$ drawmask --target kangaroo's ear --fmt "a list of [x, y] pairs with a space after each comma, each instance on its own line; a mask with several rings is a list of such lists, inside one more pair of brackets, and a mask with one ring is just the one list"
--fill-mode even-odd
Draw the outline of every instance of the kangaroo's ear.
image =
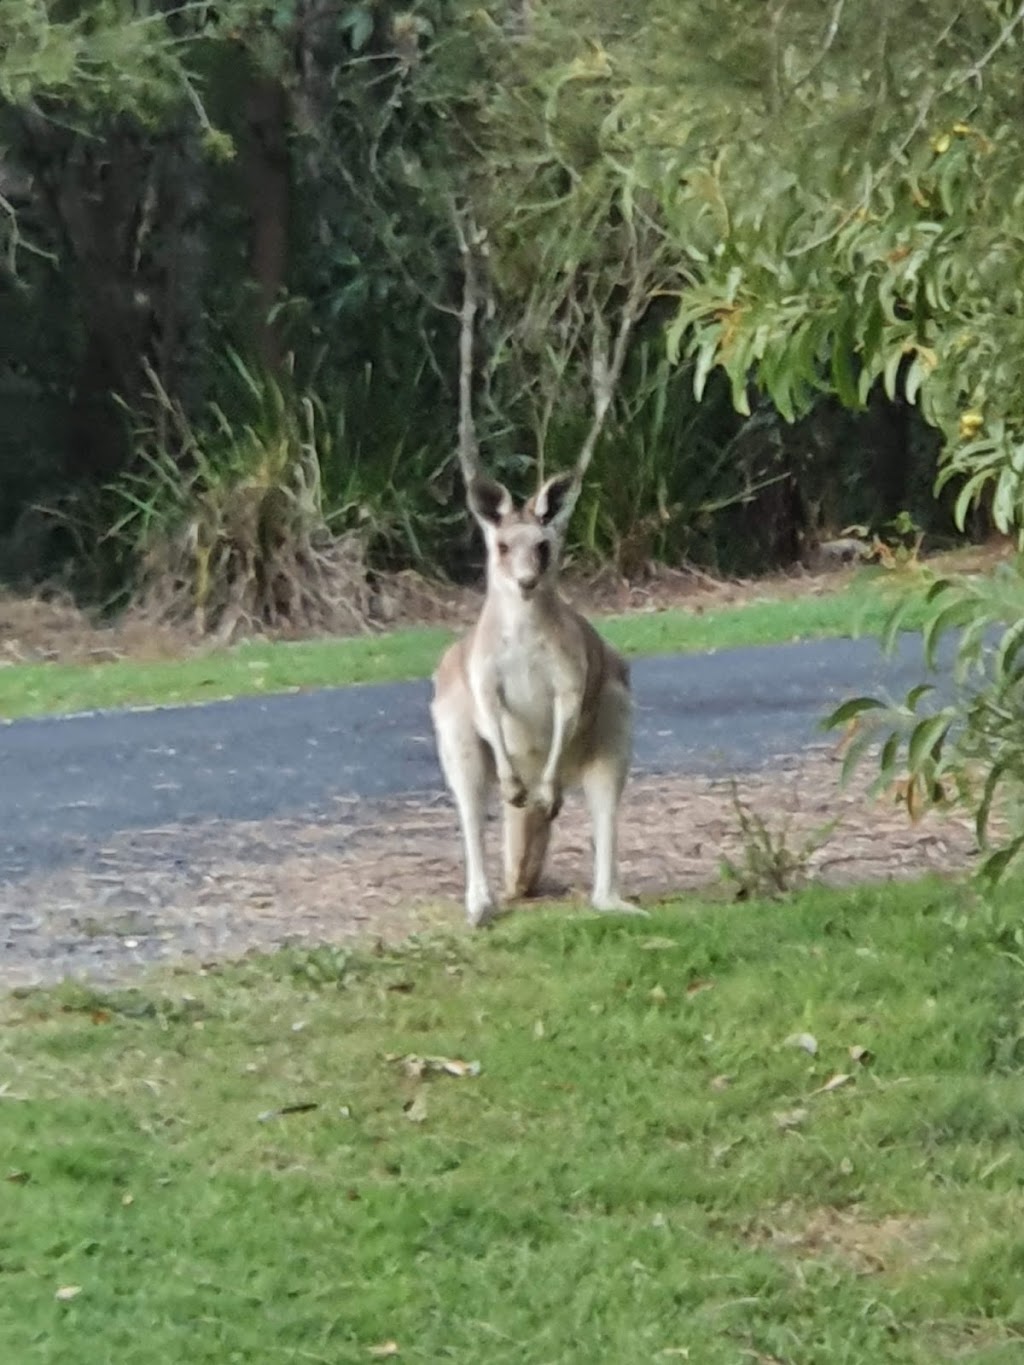
[[467, 489], [467, 500], [470, 511], [481, 525], [496, 526], [514, 510], [513, 500], [507, 489], [498, 482], [482, 477], [472, 479]]
[[526, 508], [541, 524], [561, 531], [565, 529], [572, 515], [580, 490], [574, 473], [569, 472], [557, 475], [546, 481], [539, 490], [528, 503]]

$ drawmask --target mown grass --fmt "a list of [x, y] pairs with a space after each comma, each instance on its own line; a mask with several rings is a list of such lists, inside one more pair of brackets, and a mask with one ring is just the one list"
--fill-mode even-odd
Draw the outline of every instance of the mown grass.
[[[72, 1365], [374, 1360], [550, 1365], [688, 1360], [704, 1365], [928, 1365], [953, 1360], [993, 1365], [1024, 1360], [1024, 971], [1018, 885], [986, 908], [962, 888], [936, 882], [838, 892], [813, 889], [787, 904], [673, 905], [644, 923], [553, 912], [523, 913], [479, 937], [421, 942], [391, 953], [290, 952], [201, 976], [184, 972], [122, 994], [66, 989], [9, 1001], [0, 1033], [0, 1112], [4, 1135], [0, 1189], [0, 1359]], [[479, 1076], [414, 1079], [397, 1059], [410, 1054], [480, 1061]], [[815, 1056], [786, 1039], [813, 1034]]]
[[[298, 642], [250, 642], [231, 649], [178, 660], [139, 661], [130, 659], [93, 664], [47, 663], [0, 667], [0, 717], [7, 718], [127, 706], [180, 704], [257, 693], [273, 693], [357, 683], [405, 680], [429, 676], [452, 633], [441, 629], [407, 629], [380, 636]], [[891, 583], [868, 574], [836, 594], [749, 603], [702, 612], [681, 610], [606, 618], [596, 623], [610, 641], [629, 655], [706, 651], [748, 645], [780, 643], [798, 639], [849, 636], [879, 633], [892, 604]]]

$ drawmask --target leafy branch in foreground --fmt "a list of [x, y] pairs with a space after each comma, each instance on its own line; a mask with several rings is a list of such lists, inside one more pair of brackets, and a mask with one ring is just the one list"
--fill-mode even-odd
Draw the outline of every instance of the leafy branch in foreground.
[[[1018, 557], [988, 577], [944, 577], [905, 597], [891, 615], [883, 639], [890, 653], [912, 606], [924, 610], [922, 637], [928, 669], [950, 675], [953, 691], [946, 705], [934, 705], [937, 689], [931, 682], [917, 685], [896, 705], [872, 695], [845, 700], [824, 722], [825, 728], [847, 728], [843, 780], [864, 760], [876, 759], [879, 769], [873, 792], [887, 792], [903, 803], [914, 820], [933, 808], [960, 808], [972, 816], [983, 858], [978, 875], [995, 883], [1024, 852], [1024, 557]], [[952, 648], [952, 659], [939, 655], [943, 645]]]

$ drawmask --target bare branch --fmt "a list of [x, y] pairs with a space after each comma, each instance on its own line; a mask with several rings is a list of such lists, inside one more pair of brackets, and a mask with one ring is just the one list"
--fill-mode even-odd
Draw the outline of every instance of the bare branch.
[[605, 425], [621, 377], [633, 332], [646, 306], [649, 294], [648, 272], [640, 263], [637, 237], [634, 229], [630, 239], [630, 283], [627, 297], [622, 306], [614, 341], [609, 352], [608, 328], [600, 309], [595, 308], [591, 354], [591, 376], [594, 404], [594, 415], [577, 460], [574, 473], [577, 486], [582, 483]]
[[1012, 38], [1016, 29], [1024, 22], [1024, 3], [1021, 3], [1010, 17], [990, 46], [965, 72], [955, 74], [948, 79], [942, 89], [943, 93], [948, 93], [959, 86], [978, 79], [981, 73], [994, 57]]
[[811, 64], [800, 78], [795, 82], [790, 93], [794, 93], [799, 89], [816, 74], [824, 62], [838, 35], [846, 0], [835, 0], [820, 50]]
[[475, 323], [480, 302], [479, 287], [474, 250], [478, 243], [478, 235], [471, 218], [466, 224], [457, 209], [453, 205], [453, 219], [463, 266], [463, 298], [460, 313], [458, 455], [463, 478], [467, 486], [482, 475], [479, 447], [473, 416], [473, 386]]

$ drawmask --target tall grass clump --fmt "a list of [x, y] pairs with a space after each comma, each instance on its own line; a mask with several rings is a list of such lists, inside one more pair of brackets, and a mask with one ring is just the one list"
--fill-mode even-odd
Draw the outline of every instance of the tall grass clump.
[[236, 352], [227, 353], [225, 403], [209, 403], [202, 422], [194, 422], [150, 370], [151, 415], [134, 419], [136, 465], [112, 491], [121, 510], [107, 534], [135, 564], [134, 599], [136, 607], [160, 624], [181, 627], [224, 643], [242, 634], [263, 631], [351, 630], [366, 627], [370, 604], [365, 535], [358, 529], [332, 530], [321, 476], [330, 438], [318, 398], [295, 391], [287, 375], [279, 379], [254, 371]]

